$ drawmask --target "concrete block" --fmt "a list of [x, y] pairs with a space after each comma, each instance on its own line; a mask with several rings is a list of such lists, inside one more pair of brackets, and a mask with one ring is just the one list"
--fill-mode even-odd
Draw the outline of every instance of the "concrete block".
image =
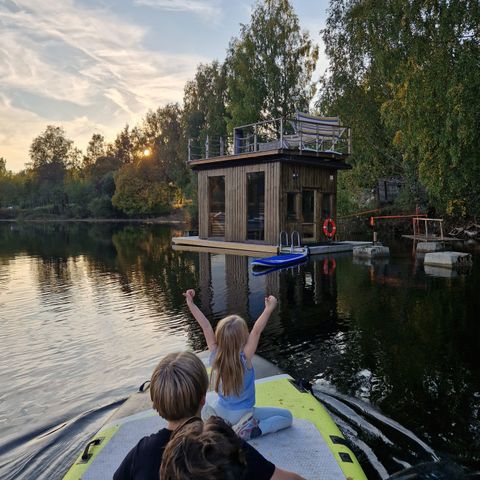
[[353, 256], [356, 257], [374, 258], [379, 257], [384, 257], [389, 256], [389, 247], [384, 246], [380, 245], [375, 245], [371, 246], [361, 246], [353, 248]]
[[439, 242], [419, 242], [416, 248], [416, 252], [419, 253], [424, 253], [435, 252], [439, 251], [443, 249], [443, 245]]
[[434, 253], [428, 253], [425, 255], [424, 264], [427, 265], [445, 268], [453, 269], [465, 267], [470, 267], [472, 264], [472, 258], [471, 254], [467, 253], [457, 252], [438, 252]]
[[427, 265], [424, 265], [424, 267], [425, 273], [429, 276], [444, 278], [451, 278], [458, 277], [459, 275], [458, 271], [454, 269], [447, 268]]
[[389, 264], [389, 257], [370, 257], [354, 256], [352, 260], [354, 265], [360, 265], [368, 267], [373, 267], [380, 268], [384, 267]]

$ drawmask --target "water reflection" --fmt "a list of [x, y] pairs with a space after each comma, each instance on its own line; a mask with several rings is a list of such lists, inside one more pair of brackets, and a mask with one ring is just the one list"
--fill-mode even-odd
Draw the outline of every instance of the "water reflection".
[[[182, 292], [195, 287], [202, 309], [214, 324], [228, 313], [240, 313], [251, 325], [262, 311], [264, 295], [273, 294], [281, 300], [263, 335], [259, 352], [295, 377], [316, 381], [317, 395], [330, 405], [334, 414], [372, 463], [378, 462], [377, 478], [384, 467], [390, 473], [405, 465], [431, 459], [430, 452], [403, 430], [413, 432], [441, 455], [448, 454], [471, 466], [480, 465], [480, 372], [477, 349], [480, 333], [478, 321], [480, 268], [476, 263], [470, 273], [453, 278], [434, 277], [425, 273], [422, 262], [411, 254], [411, 244], [393, 246], [390, 260], [357, 262], [349, 255], [313, 259], [303, 266], [253, 277], [249, 257], [174, 251], [170, 245], [171, 235], [180, 234], [170, 227], [82, 223], [54, 225], [0, 225], [0, 376], [0, 430], [2, 434], [0, 472], [1, 478], [28, 478], [35, 464], [37, 478], [59, 477], [82, 442], [99, 426], [100, 410], [126, 396], [147, 377], [160, 355], [185, 347], [198, 351], [205, 349], [203, 334], [185, 307]], [[37, 435], [58, 425], [66, 425], [46, 440]]]

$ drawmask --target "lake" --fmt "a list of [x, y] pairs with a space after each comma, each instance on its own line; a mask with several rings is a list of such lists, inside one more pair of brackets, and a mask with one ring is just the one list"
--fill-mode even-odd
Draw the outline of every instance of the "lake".
[[414, 256], [411, 240], [384, 240], [391, 248], [391, 259], [372, 263], [353, 261], [351, 254], [327, 258], [313, 257], [306, 265], [263, 276], [252, 275], [249, 257], [173, 251], [169, 239], [183, 232], [175, 227], [152, 225], [101, 223], [0, 224], [0, 478], [61, 478], [83, 445], [120, 403], [148, 378], [161, 355], [181, 349], [204, 350], [205, 344], [201, 331], [187, 310], [181, 292], [195, 287], [200, 307], [214, 324], [228, 313], [239, 313], [251, 325], [262, 310], [264, 296], [271, 293], [279, 298], [279, 306], [264, 332], [257, 352], [295, 377], [311, 382], [316, 396], [323, 401], [353, 445], [370, 478], [383, 478], [409, 465], [444, 457], [473, 469], [480, 468], [480, 363], [477, 356], [480, 337], [480, 244], [454, 246], [474, 253], [474, 267], [467, 273], [451, 276], [447, 272], [425, 272], [422, 261]]

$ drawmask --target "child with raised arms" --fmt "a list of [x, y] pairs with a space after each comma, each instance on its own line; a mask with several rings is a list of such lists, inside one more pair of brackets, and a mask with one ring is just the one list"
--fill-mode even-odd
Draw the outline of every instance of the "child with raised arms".
[[277, 304], [277, 299], [273, 296], [265, 297], [265, 308], [250, 332], [244, 319], [237, 315], [230, 315], [221, 320], [214, 331], [209, 321], [194, 302], [195, 290], [188, 290], [184, 294], [188, 306], [192, 314], [202, 329], [210, 353], [211, 377], [214, 389], [218, 395], [218, 399], [212, 407], [217, 415], [223, 418], [229, 423], [240, 438], [246, 440], [277, 431], [292, 426], [292, 415], [289, 410], [270, 407], [255, 407], [255, 377], [252, 359], [257, 349], [261, 334]]

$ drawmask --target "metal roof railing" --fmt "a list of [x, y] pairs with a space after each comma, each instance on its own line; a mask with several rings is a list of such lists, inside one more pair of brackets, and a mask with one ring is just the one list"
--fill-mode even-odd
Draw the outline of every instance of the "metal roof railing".
[[233, 137], [228, 142], [221, 138], [217, 141], [213, 141], [207, 136], [204, 144], [194, 139], [190, 139], [188, 143], [188, 160], [205, 159], [218, 156], [231, 155], [283, 149], [340, 155], [351, 155], [351, 128], [342, 125], [337, 117], [316, 117], [301, 113], [297, 113], [293, 118], [281, 118], [263, 121], [237, 127], [233, 131]]

